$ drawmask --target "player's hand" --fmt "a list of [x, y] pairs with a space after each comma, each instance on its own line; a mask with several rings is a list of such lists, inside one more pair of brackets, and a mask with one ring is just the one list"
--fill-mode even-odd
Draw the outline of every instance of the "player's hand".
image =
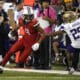
[[32, 49], [33, 51], [37, 51], [39, 49], [39, 45], [41, 44], [38, 43], [36, 43], [32, 45]]
[[13, 41], [17, 39], [17, 35], [14, 31], [10, 31], [8, 34], [8, 36], [12, 41], [13, 39]]

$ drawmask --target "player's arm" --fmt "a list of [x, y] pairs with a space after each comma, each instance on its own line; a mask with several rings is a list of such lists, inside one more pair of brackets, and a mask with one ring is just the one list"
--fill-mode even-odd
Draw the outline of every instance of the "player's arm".
[[56, 23], [56, 20], [54, 19], [52, 19], [48, 17], [44, 16], [43, 19], [48, 21], [52, 24]]
[[23, 25], [23, 21], [20, 17], [19, 22], [18, 24], [14, 23], [16, 24], [15, 27], [16, 28], [14, 28], [9, 32], [8, 37], [12, 40], [16, 40], [18, 37], [18, 32], [17, 32], [21, 25], [22, 27]]
[[52, 32], [48, 34], [45, 35], [47, 36], [58, 36], [56, 35], [60, 36], [64, 33], [66, 32], [64, 31], [60, 30], [56, 32]]
[[58, 35], [59, 36], [63, 34], [64, 33], [66, 33], [65, 26], [66, 25], [61, 24], [59, 27], [58, 31], [50, 33], [49, 35], [54, 36]]
[[41, 35], [38, 41], [37, 43], [36, 41], [36, 43], [32, 45], [32, 49], [33, 51], [37, 51], [39, 48], [40, 43], [45, 39], [45, 34], [44, 30], [40, 27], [39, 28], [39, 24], [33, 28], [38, 31], [40, 34]]
[[8, 11], [9, 21], [10, 25], [11, 25], [13, 31], [16, 27], [16, 25], [14, 19], [14, 13], [12, 9], [9, 9]]
[[37, 28], [38, 32], [40, 32], [41, 36], [38, 41], [40, 43], [44, 40], [46, 35], [43, 29], [39, 26]]
[[59, 31], [50, 33], [49, 35], [54, 36], [59, 35], [63, 35], [61, 34], [66, 33], [64, 31], [60, 30]]
[[40, 33], [41, 36], [38, 42], [41, 43], [41, 41], [43, 41], [46, 35], [44, 31], [40, 26], [38, 23], [37, 23], [34, 28], [36, 30]]

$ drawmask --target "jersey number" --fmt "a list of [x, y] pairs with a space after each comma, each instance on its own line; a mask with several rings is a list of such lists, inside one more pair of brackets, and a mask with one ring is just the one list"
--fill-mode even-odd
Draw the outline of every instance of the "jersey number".
[[72, 34], [75, 40], [79, 39], [80, 37], [80, 27], [78, 27], [75, 29], [70, 30], [70, 31]]
[[25, 32], [29, 35], [31, 35], [29, 29], [25, 29]]

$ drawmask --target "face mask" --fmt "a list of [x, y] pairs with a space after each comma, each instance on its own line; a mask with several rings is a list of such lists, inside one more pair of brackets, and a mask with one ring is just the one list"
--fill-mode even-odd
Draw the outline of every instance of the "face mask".
[[25, 25], [29, 23], [30, 21], [31, 20], [24, 19], [24, 23]]
[[24, 24], [28, 24], [31, 20], [32, 22], [32, 19], [35, 17], [32, 15], [28, 15], [30, 16], [25, 16], [24, 19]]

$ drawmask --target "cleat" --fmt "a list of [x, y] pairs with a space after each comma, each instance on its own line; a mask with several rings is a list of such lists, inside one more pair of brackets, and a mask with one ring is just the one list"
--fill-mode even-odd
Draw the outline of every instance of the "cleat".
[[71, 68], [69, 72], [70, 75], [71, 73], [71, 76], [74, 72], [75, 71], [74, 68]]

